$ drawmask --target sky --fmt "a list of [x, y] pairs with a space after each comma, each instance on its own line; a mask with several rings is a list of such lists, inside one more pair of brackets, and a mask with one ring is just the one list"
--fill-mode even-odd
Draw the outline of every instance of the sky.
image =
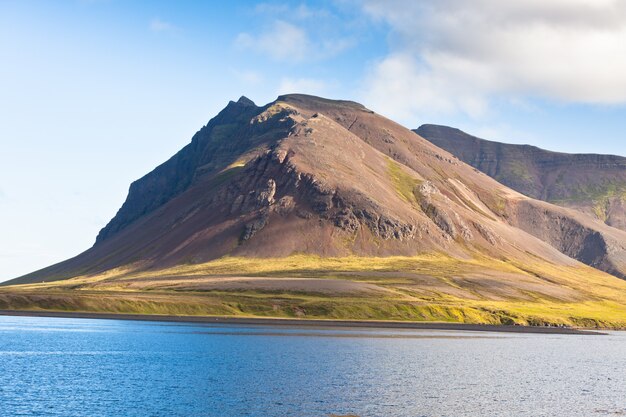
[[112, 218], [125, 199], [130, 184], [164, 161], [189, 142], [193, 134], [230, 101], [244, 95], [260, 105], [273, 101], [280, 94], [297, 92], [355, 101], [412, 129], [428, 122], [453, 126], [480, 137], [511, 143], [526, 143], [557, 151], [626, 154], [626, 2], [618, 0], [473, 0], [373, 0], [194, 2], [111, 0], [72, 0], [62, 1], [0, 0], [0, 282], [75, 256], [92, 245], [99, 230]]

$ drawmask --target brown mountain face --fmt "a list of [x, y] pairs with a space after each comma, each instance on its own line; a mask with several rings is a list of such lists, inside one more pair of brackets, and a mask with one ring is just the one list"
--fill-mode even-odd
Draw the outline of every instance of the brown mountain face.
[[283, 257], [300, 253], [327, 256], [379, 256], [442, 253], [461, 259], [478, 257], [523, 263], [541, 259], [556, 265], [577, 265], [575, 259], [621, 277], [626, 277], [626, 233], [576, 211], [532, 199], [502, 185], [405, 128], [353, 102], [330, 100], [304, 95], [286, 95], [261, 108], [245, 98], [232, 102], [194, 136], [190, 144], [162, 165], [131, 185], [127, 200], [109, 224], [100, 233], [94, 246], [76, 257], [9, 282], [13, 284], [57, 280], [87, 274], [94, 274], [124, 266], [136, 270], [154, 270], [178, 265], [201, 263], [227, 255], [250, 257]]
[[533, 146], [504, 144], [477, 138], [454, 128], [435, 125], [424, 125], [414, 131], [437, 146], [450, 152], [462, 160], [504, 184], [530, 197], [550, 202], [559, 205], [576, 209], [619, 229], [626, 230], [626, 158], [621, 156], [586, 154], [570, 154], [551, 152]]

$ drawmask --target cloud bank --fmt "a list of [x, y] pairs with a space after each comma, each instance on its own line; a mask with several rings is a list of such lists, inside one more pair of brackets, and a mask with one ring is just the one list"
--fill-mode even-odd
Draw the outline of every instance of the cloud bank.
[[[296, 6], [284, 4], [261, 3], [254, 8], [254, 13], [258, 16], [269, 20], [262, 29], [249, 32], [239, 33], [235, 40], [235, 47], [268, 57], [277, 62], [288, 62], [297, 64], [321, 61], [334, 57], [354, 46], [356, 40], [346, 35], [345, 23], [337, 16], [325, 8], [312, 8], [303, 3]], [[276, 16], [285, 16], [280, 18]]]
[[626, 2], [617, 0], [536, 0], [514, 1], [488, 0], [465, 1], [449, 0], [398, 0], [382, 1], [366, 0], [361, 4], [365, 13], [376, 22], [388, 25], [391, 31], [389, 39], [390, 53], [374, 63], [364, 81], [365, 100], [377, 107], [384, 107], [389, 115], [404, 118], [412, 114], [463, 112], [473, 117], [480, 117], [489, 111], [490, 103], [495, 99], [537, 98], [563, 102], [602, 104], [626, 103]]

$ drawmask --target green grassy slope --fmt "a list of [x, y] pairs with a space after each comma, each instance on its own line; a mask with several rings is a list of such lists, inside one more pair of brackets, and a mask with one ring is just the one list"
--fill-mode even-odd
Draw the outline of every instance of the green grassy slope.
[[[522, 265], [507, 260], [502, 261], [479, 257], [461, 260], [437, 253], [414, 257], [364, 258], [360, 257], [332, 258], [298, 255], [285, 258], [264, 259], [252, 258], [224, 258], [200, 265], [187, 265], [156, 271], [133, 272], [131, 268], [121, 268], [101, 275], [79, 277], [65, 281], [0, 288], [0, 309], [73, 311], [181, 315], [208, 315], [334, 319], [434, 321], [470, 323], [540, 325], [566, 325], [586, 327], [626, 328], [626, 282], [585, 266], [571, 267], [555, 266], [539, 260]], [[325, 283], [357, 285], [345, 291], [332, 292], [325, 289]], [[280, 288], [280, 284], [291, 284], [295, 282], [303, 288]], [[246, 283], [240, 286], [225, 286], [224, 282]]]

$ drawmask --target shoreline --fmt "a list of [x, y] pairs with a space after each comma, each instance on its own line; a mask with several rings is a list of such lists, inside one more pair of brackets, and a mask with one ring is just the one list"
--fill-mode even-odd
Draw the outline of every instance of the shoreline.
[[461, 331], [493, 332], [537, 334], [597, 335], [606, 335], [600, 330], [591, 330], [563, 327], [550, 327], [499, 325], [457, 323], [437, 322], [368, 321], [350, 320], [315, 319], [267, 318], [251, 317], [197, 316], [151, 315], [137, 314], [109, 313], [53, 311], [22, 310], [0, 310], [0, 316], [68, 318], [123, 320], [188, 323], [207, 324], [226, 324], [271, 326], [316, 327], [385, 329], [424, 330], [438, 330]]

